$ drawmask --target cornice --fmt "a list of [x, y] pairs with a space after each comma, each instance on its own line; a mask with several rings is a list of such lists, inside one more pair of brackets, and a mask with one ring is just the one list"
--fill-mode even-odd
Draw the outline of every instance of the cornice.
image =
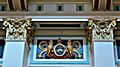
[[102, 11], [96, 12], [98, 11], [92, 12], [19, 12], [15, 11], [17, 12], [0, 12], [0, 16], [120, 16], [120, 12], [118, 11]]

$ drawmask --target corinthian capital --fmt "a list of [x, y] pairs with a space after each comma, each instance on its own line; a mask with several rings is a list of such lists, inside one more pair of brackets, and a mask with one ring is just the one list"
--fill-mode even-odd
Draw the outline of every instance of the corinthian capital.
[[4, 19], [3, 25], [4, 25], [3, 29], [6, 29], [6, 39], [14, 40], [18, 39], [17, 40], [25, 39], [28, 37], [26, 37], [28, 33], [27, 32], [33, 29], [32, 23], [31, 22], [31, 18], [20, 19], [16, 18], [17, 19], [4, 18], [3, 21]]
[[92, 38], [95, 39], [113, 39], [113, 30], [116, 25], [116, 20], [118, 19], [114, 18], [116, 19], [106, 19], [104, 18], [100, 19], [96, 19], [90, 18], [89, 21], [88, 25], [88, 29], [91, 30], [92, 34]]

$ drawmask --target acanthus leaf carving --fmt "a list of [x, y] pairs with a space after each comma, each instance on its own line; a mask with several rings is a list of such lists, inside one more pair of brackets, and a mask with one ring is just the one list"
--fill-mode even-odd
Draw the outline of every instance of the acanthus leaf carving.
[[4, 19], [3, 25], [4, 25], [3, 29], [6, 29], [6, 39], [15, 40], [17, 40], [26, 39], [29, 34], [28, 33], [28, 32], [33, 30], [33, 27], [31, 22], [31, 18], [20, 19], [16, 18], [17, 19], [4, 18], [3, 21]]
[[116, 25], [116, 20], [118, 19], [103, 19], [105, 18], [99, 19], [95, 19], [89, 18], [88, 29], [90, 31], [91, 31], [92, 36], [91, 34], [92, 37], [91, 41], [93, 39], [113, 39], [113, 30], [117, 24]]

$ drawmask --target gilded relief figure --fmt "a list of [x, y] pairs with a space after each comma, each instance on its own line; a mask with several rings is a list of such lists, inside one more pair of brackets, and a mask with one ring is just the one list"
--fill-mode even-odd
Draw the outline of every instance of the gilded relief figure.
[[68, 54], [69, 52], [71, 56], [72, 54], [73, 48], [71, 40], [69, 39], [67, 43], [67, 48]]
[[48, 56], [53, 50], [52, 51], [53, 47], [53, 40], [50, 40], [49, 43], [47, 50], [48, 54], [47, 52]]

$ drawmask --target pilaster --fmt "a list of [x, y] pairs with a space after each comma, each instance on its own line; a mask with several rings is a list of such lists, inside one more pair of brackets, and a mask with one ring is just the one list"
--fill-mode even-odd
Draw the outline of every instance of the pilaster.
[[32, 40], [32, 37], [34, 33], [33, 32], [33, 27], [31, 21], [30, 23], [31, 19], [30, 18], [24, 19], [17, 19], [19, 18], [15, 19], [6, 18], [2, 20], [4, 20], [3, 26], [4, 24], [4, 29], [6, 29], [6, 40], [5, 38], [6, 42], [4, 51], [3, 62], [3, 67], [22, 67], [27, 64], [25, 62], [27, 61], [25, 57], [27, 56], [29, 49], [29, 45]]
[[114, 38], [113, 40], [113, 29], [114, 31], [116, 24], [116, 20], [118, 19], [105, 18], [99, 19], [95, 19], [91, 18], [89, 19], [88, 28], [88, 37], [89, 41], [90, 41], [94, 56], [94, 66], [97, 67], [115, 67], [114, 50], [113, 47]]

